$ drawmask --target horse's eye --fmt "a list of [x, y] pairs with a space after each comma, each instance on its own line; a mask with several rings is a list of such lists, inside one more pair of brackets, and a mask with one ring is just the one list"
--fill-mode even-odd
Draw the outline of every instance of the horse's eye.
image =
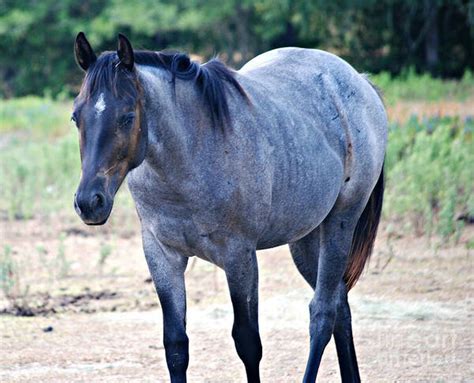
[[122, 116], [119, 121], [119, 125], [125, 127], [127, 127], [131, 125], [134, 120], [135, 116], [135, 114], [133, 111]]
[[127, 158], [127, 152], [123, 151], [121, 151], [117, 156], [118, 161], [122, 161]]
[[75, 123], [76, 127], [77, 125], [77, 121], [78, 121], [76, 113], [73, 113], [71, 116], [70, 120]]

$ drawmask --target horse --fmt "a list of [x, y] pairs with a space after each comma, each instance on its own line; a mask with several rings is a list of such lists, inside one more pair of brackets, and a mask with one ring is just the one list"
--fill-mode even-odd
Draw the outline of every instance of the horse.
[[186, 54], [166, 51], [135, 51], [127, 38], [119, 33], [117, 50], [96, 55], [82, 31], [75, 39], [75, 59], [86, 75], [75, 101], [72, 119], [78, 127], [82, 174], [74, 199], [75, 210], [86, 225], [103, 225], [110, 215], [115, 194], [126, 176], [140, 221], [145, 258], [162, 308], [165, 354], [171, 382], [185, 382], [189, 358], [186, 325], [185, 269], [190, 257], [199, 257], [224, 269], [234, 313], [232, 333], [237, 353], [244, 365], [248, 382], [260, 382], [259, 365], [263, 353], [258, 322], [258, 273], [256, 251], [288, 244], [296, 267], [314, 291], [310, 304], [310, 350], [303, 382], [315, 382], [324, 349], [334, 334], [342, 382], [359, 382], [360, 377], [353, 340], [348, 293], [360, 276], [371, 253], [381, 213], [384, 188], [383, 167], [387, 137], [387, 117], [381, 96], [367, 78], [337, 56], [319, 49], [281, 48], [261, 54], [236, 71], [215, 58], [203, 65], [193, 61]]

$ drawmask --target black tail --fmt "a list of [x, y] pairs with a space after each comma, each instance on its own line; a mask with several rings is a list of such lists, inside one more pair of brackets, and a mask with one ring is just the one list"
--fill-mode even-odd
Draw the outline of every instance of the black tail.
[[381, 215], [383, 201], [384, 187], [384, 171], [382, 166], [382, 171], [363, 212], [357, 223], [354, 234], [348, 264], [345, 273], [344, 278], [348, 291], [355, 285], [363, 271], [366, 264], [371, 255]]

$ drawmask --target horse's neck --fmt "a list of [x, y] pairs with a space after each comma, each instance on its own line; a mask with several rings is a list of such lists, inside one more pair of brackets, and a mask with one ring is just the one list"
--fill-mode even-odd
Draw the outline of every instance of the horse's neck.
[[148, 146], [145, 160], [151, 168], [164, 178], [175, 177], [178, 170], [185, 170], [191, 166], [198, 137], [197, 133], [201, 130], [199, 125], [205, 124], [209, 118], [203, 109], [199, 93], [192, 81], [176, 80], [173, 84], [171, 74], [162, 69], [146, 67], [139, 68], [145, 101], [144, 112], [148, 129]]

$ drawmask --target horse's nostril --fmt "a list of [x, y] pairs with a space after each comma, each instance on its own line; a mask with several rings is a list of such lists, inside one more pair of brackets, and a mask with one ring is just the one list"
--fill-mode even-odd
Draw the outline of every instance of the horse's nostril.
[[95, 194], [92, 200], [92, 205], [91, 203], [92, 209], [99, 209], [103, 207], [105, 203], [105, 198], [103, 194], [99, 193], [98, 193], [96, 194]]

